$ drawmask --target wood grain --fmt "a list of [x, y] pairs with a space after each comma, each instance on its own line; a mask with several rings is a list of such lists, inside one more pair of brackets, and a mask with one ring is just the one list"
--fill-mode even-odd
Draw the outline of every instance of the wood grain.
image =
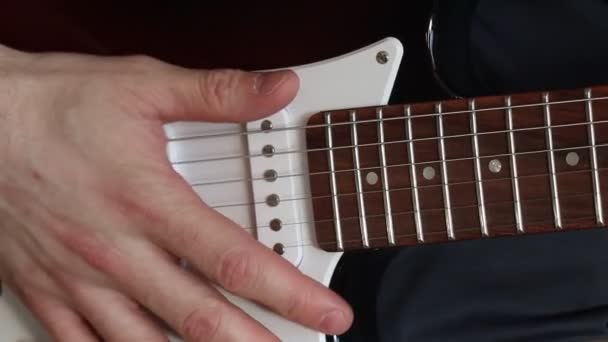
[[[413, 208], [405, 126], [405, 107], [411, 107], [414, 152], [425, 244], [448, 242], [438, 144], [437, 119], [443, 119], [449, 190], [455, 240], [482, 239], [479, 202], [476, 186], [469, 98], [445, 101], [346, 109], [331, 112], [333, 144], [344, 250], [363, 249], [357, 202], [349, 112], [355, 110], [363, 186], [365, 213], [371, 249], [389, 247], [381, 182], [370, 184], [364, 180], [368, 173], [381, 174], [379, 147], [377, 109], [383, 110], [388, 181], [395, 235], [398, 247], [418, 244]], [[550, 178], [549, 155], [542, 92], [531, 92], [511, 95], [518, 178], [512, 176], [508, 144], [506, 95], [475, 98], [475, 104], [484, 202], [490, 238], [517, 234], [513, 185], [515, 178], [519, 183], [523, 224], [526, 234], [556, 232]], [[550, 113], [559, 204], [564, 230], [597, 228], [594, 203], [587, 117], [583, 89], [550, 91]], [[318, 244], [325, 250], [336, 251], [336, 236], [328, 172], [326, 130], [322, 112], [311, 116], [306, 130], [312, 196]], [[608, 197], [608, 146], [602, 146], [608, 143], [608, 99], [592, 100], [601, 191]], [[593, 87], [593, 98], [608, 97], [608, 87]], [[576, 165], [568, 165], [565, 157], [573, 151], [580, 159]], [[491, 172], [488, 165], [491, 160], [498, 160], [502, 167], [500, 172]], [[435, 178], [425, 180], [423, 173], [428, 166], [435, 171]], [[435, 114], [440, 102], [443, 115]], [[603, 199], [604, 214], [608, 210]]]

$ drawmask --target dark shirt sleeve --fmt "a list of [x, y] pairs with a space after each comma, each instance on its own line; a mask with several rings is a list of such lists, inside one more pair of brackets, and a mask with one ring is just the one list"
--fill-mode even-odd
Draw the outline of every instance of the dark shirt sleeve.
[[[426, 342], [463, 341], [591, 341], [608, 340], [607, 326], [608, 320], [608, 229], [592, 230], [518, 238], [507, 238], [403, 249], [390, 263], [378, 285], [379, 295], [373, 306], [377, 313], [377, 338], [383, 342], [404, 341], [422, 341]], [[472, 96], [547, 89], [573, 88], [608, 83], [608, 2], [599, 0], [579, 1], [438, 1], [436, 52], [440, 74], [454, 92], [463, 96]]]

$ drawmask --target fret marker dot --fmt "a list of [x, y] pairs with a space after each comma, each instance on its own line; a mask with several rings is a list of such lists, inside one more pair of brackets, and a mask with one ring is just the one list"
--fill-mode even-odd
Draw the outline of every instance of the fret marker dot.
[[501, 171], [502, 167], [500, 160], [496, 159], [492, 159], [489, 163], [488, 165], [489, 169], [492, 173], [498, 173]]
[[566, 157], [566, 161], [569, 166], [575, 166], [579, 164], [580, 158], [577, 152], [569, 152]]
[[423, 177], [427, 180], [432, 180], [435, 176], [435, 170], [433, 167], [429, 166], [428, 166], [423, 169]]
[[378, 183], [379, 178], [377, 173], [375, 172], [368, 172], [366, 176], [366, 182], [370, 185], [374, 185]]

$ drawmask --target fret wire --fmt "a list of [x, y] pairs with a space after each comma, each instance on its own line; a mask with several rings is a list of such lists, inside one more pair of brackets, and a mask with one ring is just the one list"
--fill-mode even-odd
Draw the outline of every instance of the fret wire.
[[[284, 223], [283, 226], [306, 224], [323, 223], [333, 222], [333, 219], [323, 219], [319, 220], [294, 222]], [[576, 198], [584, 196], [589, 196], [591, 192], [586, 191], [564, 196], [563, 198]], [[452, 207], [453, 210], [465, 209], [477, 207], [476, 203], [471, 205], [461, 205]], [[545, 197], [538, 197], [526, 199], [526, 203], [542, 201], [546, 201], [549, 199]], [[422, 212], [427, 213], [432, 212], [445, 211], [444, 207], [439, 207], [437, 208], [423, 209]], [[506, 201], [498, 201], [487, 203], [488, 208], [494, 205], [500, 205], [508, 203], [513, 203], [513, 201]], [[393, 213], [394, 216], [410, 215], [414, 213], [413, 211], [402, 211]], [[342, 218], [343, 221], [349, 221], [358, 220], [359, 216], [351, 216]], [[366, 218], [379, 218], [384, 216], [384, 214], [368, 214]], [[253, 228], [249, 226], [243, 229], [250, 229], [271, 228], [267, 225]], [[378, 238], [370, 237], [370, 240], [377, 240]], [[355, 241], [359, 241], [357, 240], [352, 240], [349, 242]], [[426, 233], [431, 235], [431, 232]]]
[[[447, 234], [449, 239], [454, 240], [455, 236], [452, 217], [451, 203], [449, 185], [446, 157], [446, 152], [444, 138], [444, 134], [443, 117], [439, 114], [437, 117], [437, 129], [439, 137], [439, 147], [438, 145], [441, 163], [441, 173], [444, 204], [444, 208]], [[435, 104], [435, 109], [438, 114], [442, 113], [442, 107], [441, 103]]]
[[[590, 219], [594, 219], [594, 216], [583, 216], [581, 217], [572, 218], [571, 221], [574, 223], [579, 222], [581, 223]], [[480, 227], [476, 226], [475, 227], [459, 228], [457, 232], [469, 232], [476, 231], [480, 230]], [[529, 224], [534, 225], [544, 224], [546, 223], [553, 222], [552, 218], [551, 220], [538, 220], [529, 222]], [[397, 237], [410, 237], [416, 234], [409, 233], [411, 234], [402, 234]], [[497, 228], [509, 228], [511, 225], [504, 224], [496, 227]], [[442, 232], [429, 232], [428, 235], [433, 235], [442, 234]], [[308, 245], [292, 245], [288, 247], [292, 247], [306, 246]], [[320, 243], [322, 245], [326, 245], [330, 243]], [[372, 238], [372, 240], [377, 240], [380, 238]], [[349, 242], [358, 242], [356, 241], [346, 241]], [[309, 245], [314, 245], [313, 243]]]
[[478, 130], [477, 127], [476, 108], [475, 99], [469, 101], [469, 110], [471, 111], [470, 120], [470, 129], [473, 134], [472, 141], [474, 157], [474, 162], [476, 186], [477, 198], [478, 198], [479, 216], [481, 231], [483, 236], [488, 237], [489, 233], [486, 216], [485, 202], [482, 179], [482, 173], [480, 155], [478, 138], [476, 134]]
[[[262, 201], [250, 202], [245, 203], [221, 205], [212, 206], [209, 208], [213, 209], [256, 204], [266, 204], [265, 200]], [[566, 148], [554, 149], [554, 151], [566, 151], [571, 150], [586, 149], [590, 147], [588, 144], [583, 146], [579, 146]], [[518, 152], [514, 155], [525, 155], [541, 153], [545, 153], [550, 150], [544, 150], [536, 151]], [[346, 169], [342, 170], [331, 171], [319, 173], [320, 174], [328, 174], [349, 171], [354, 171], [354, 169]], [[459, 158], [447, 159], [447, 162], [461, 161], [466, 160], [470, 160], [473, 158], [467, 157], [463, 158]], [[484, 156], [484, 158], [501, 157], [505, 156], [506, 157], [513, 155], [509, 153], [506, 153], [489, 156]], [[411, 165], [408, 163], [404, 163], [402, 164], [388, 165], [386, 168]], [[440, 161], [428, 161], [426, 162], [417, 162], [418, 165], [438, 163]], [[283, 199], [281, 201], [300, 200], [312, 198], [313, 197], [303, 197], [305, 198]], [[597, 147], [608, 147], [608, 143], [604, 144], [598, 144]], [[376, 169], [378, 167], [372, 167], [368, 168], [364, 167], [359, 170]], [[521, 176], [518, 178], [523, 178], [528, 176]], [[451, 183], [455, 185], [459, 183]], [[567, 173], [566, 171], [561, 173]], [[544, 177], [546, 174], [542, 174]], [[418, 187], [422, 188], [423, 186]]]
[[354, 110], [350, 112], [350, 119], [352, 123], [351, 130], [351, 140], [354, 146], [353, 151], [353, 160], [355, 168], [355, 182], [357, 194], [357, 199], [359, 215], [359, 222], [361, 233], [363, 248], [369, 248], [369, 242], [367, 225], [366, 220], [366, 215], [362, 182], [362, 177], [360, 167], [360, 160], [358, 144], [358, 139], [356, 117], [356, 113]]
[[[318, 243], [315, 241], [307, 240], [300, 244], [290, 245], [283, 246], [286, 248], [302, 247], [309, 246], [325, 245], [332, 244], [329, 242], [324, 242]], [[583, 216], [571, 219], [573, 223], [578, 222], [582, 222], [586, 221], [590, 219], [594, 219], [594, 216]], [[463, 232], [476, 231], [480, 229], [479, 227], [467, 227], [465, 228], [459, 228], [458, 231]], [[530, 222], [530, 224], [541, 224], [549, 222], [553, 222], [552, 218], [550, 221], [544, 220], [538, 220]], [[416, 235], [413, 232], [408, 234], [401, 234], [396, 237], [400, 238], [405, 237], [412, 237]], [[505, 224], [496, 226], [496, 228], [509, 228], [511, 225]], [[432, 235], [443, 234], [443, 232], [430, 232], [427, 234]], [[384, 238], [382, 237], [378, 237], [374, 238], [371, 238], [371, 240], [379, 240]], [[359, 240], [347, 240], [344, 242], [351, 242], [355, 243]], [[303, 222], [306, 223], [315, 223], [313, 222]], [[301, 222], [296, 224], [302, 224]]]
[[512, 177], [512, 186], [515, 218], [517, 231], [520, 233], [525, 233], [525, 229], [523, 223], [523, 219], [520, 195], [519, 180], [517, 162], [516, 155], [515, 138], [513, 130], [513, 119], [512, 100], [510, 96], [506, 97], [507, 112], [507, 116], [506, 120], [509, 133], [508, 136], [508, 144], [510, 156], [510, 169]]
[[[240, 155], [236, 155], [220, 157], [215, 157], [204, 159], [196, 159], [171, 162], [172, 165], [179, 165], [227, 160], [250, 158], [266, 157], [266, 155], [262, 153], [256, 153], [258, 154]], [[330, 149], [334, 150], [345, 149], [352, 149], [353, 145], [348, 145], [344, 146], [338, 146], [330, 148], [318, 148], [299, 150], [276, 151], [273, 155], [280, 155], [304, 153], [317, 152], [324, 152]], [[533, 127], [530, 127], [514, 129], [515, 132], [531, 131], [535, 130], [546, 129], [548, 126], [537, 126]], [[570, 124], [554, 125], [553, 128], [583, 126], [587, 126], [588, 122], [581, 122]], [[478, 135], [488, 135], [504, 133], [509, 133], [508, 129], [495, 131], [479, 132]], [[453, 139], [458, 138], [469, 137], [472, 135], [470, 134], [447, 135], [444, 139]], [[419, 138], [414, 140], [415, 142], [420, 141], [427, 141], [438, 140], [438, 137], [429, 137], [425, 138]], [[407, 140], [397, 140], [393, 141], [385, 142], [384, 145], [403, 143], [407, 143]], [[382, 145], [379, 143], [369, 143], [365, 144], [360, 144], [359, 147], [368, 147]], [[603, 120], [599, 121], [596, 121], [595, 124], [601, 124], [608, 123], [608, 120]], [[363, 120], [359, 120], [358, 123], [366, 122]], [[482, 110], [478, 108], [478, 112]], [[414, 118], [418, 118], [417, 114]], [[515, 109], [517, 106], [513, 106]]]
[[[259, 129], [255, 130], [236, 132], [224, 132], [201, 135], [194, 135], [175, 138], [168, 138], [167, 140], [171, 142], [176, 141], [182, 141], [199, 139], [203, 139], [223, 137], [227, 137], [245, 135], [245, 136], [269, 132], [266, 130]], [[289, 131], [306, 129], [311, 128], [325, 128], [328, 124], [314, 124], [316, 125], [278, 127], [271, 130], [274, 132]], [[550, 102], [552, 104], [566, 104], [571, 103], [586, 102], [588, 99], [581, 99], [577, 100], [567, 100]], [[525, 108], [542, 106], [542, 103], [533, 103], [531, 104], [524, 104], [511, 107], [513, 108]], [[492, 107], [488, 108], [479, 109], [478, 112], [501, 110], [506, 110], [506, 107]], [[454, 111], [450, 112], [444, 112], [443, 115], [455, 115], [467, 113], [466, 111]], [[422, 113], [416, 116], [419, 117], [425, 117], [436, 116], [436, 113]], [[593, 101], [608, 100], [608, 96], [603, 97], [590, 98]], [[376, 119], [361, 120], [360, 123], [376, 122], [378, 120]], [[400, 119], [395, 117], [393, 118], [386, 118], [385, 121], [394, 120]], [[334, 123], [333, 126], [342, 125], [346, 123]]]
[[549, 161], [548, 162], [548, 166], [550, 170], [550, 181], [552, 196], [552, 202], [556, 229], [562, 229], [562, 224], [561, 211], [558, 188], [554, 152], [554, 147], [551, 123], [551, 113], [549, 105], [549, 93], [543, 93], [544, 111], [545, 125], [548, 126], [545, 131], [547, 144]]
[[[237, 178], [206, 182], [202, 182], [196, 181], [189, 184], [192, 186], [202, 186], [242, 182], [251, 182], [255, 181], [266, 180], [266, 177], [253, 177], [251, 178]], [[285, 178], [322, 175], [328, 174], [328, 171], [320, 171], [318, 172], [304, 172], [281, 175], [277, 175], [277, 178]], [[531, 129], [528, 128], [524, 129], [518, 129], [499, 131], [494, 131], [491, 133], [508, 133], [510, 136], [517, 132], [531, 130]], [[582, 148], [589, 148], [589, 145], [566, 148], [554, 149], [554, 151], [564, 151]], [[508, 157], [513, 153], [503, 153], [505, 154], [486, 155], [482, 156], [482, 158], [500, 157]], [[538, 150], [536, 151], [520, 152], [514, 153], [518, 155], [549, 152], [546, 150]], [[564, 125], [553, 125], [554, 128], [577, 126], [588, 126], [588, 123], [580, 123], [582, 124]], [[410, 164], [408, 163], [397, 164], [387, 165], [387, 168], [407, 166]], [[448, 162], [455, 161], [461, 161], [473, 158], [453, 158], [448, 160]], [[335, 171], [336, 173], [349, 172], [353, 171], [355, 169], [341, 169]], [[446, 139], [461, 137], [468, 137], [472, 134], [464, 134], [466, 135], [454, 136], [446, 136]], [[419, 165], [426, 164], [436, 163], [440, 161], [436, 161], [420, 162]], [[364, 167], [359, 170], [370, 170], [375, 169], [378, 167]], [[594, 124], [604, 123], [608, 123], [608, 120], [604, 120], [600, 121], [595, 121]], [[547, 126], [540, 126], [532, 128], [533, 129], [545, 129]], [[427, 140], [428, 139], [413, 139], [412, 142]], [[408, 139], [401, 141], [395, 141], [401, 143], [409, 143]], [[597, 144], [596, 147], [608, 146], [608, 144]], [[370, 146], [365, 144], [359, 144], [359, 147]], [[488, 132], [479, 132], [478, 135], [483, 135]], [[320, 151], [326, 151], [330, 149], [323, 149]], [[438, 140], [438, 138], [433, 138], [433, 140]], [[351, 149], [355, 146], [349, 146]], [[392, 141], [385, 144], [393, 143]], [[375, 146], [379, 144], [371, 144]], [[511, 110], [507, 109], [508, 113]]]
[[[249, 206], [266, 203], [265, 199], [264, 201], [249, 202], [212, 206], [208, 208], [213, 209], [219, 209], [231, 207], [236, 207]], [[297, 201], [312, 200], [331, 197], [334, 195], [320, 195], [318, 196], [307, 196], [287, 198], [280, 199], [284, 202]], [[517, 177], [520, 179], [528, 179], [540, 177], [544, 177], [548, 174], [537, 174], [521, 176]], [[418, 189], [426, 189], [438, 187], [442, 187], [444, 184], [431, 184], [427, 185], [421, 185], [416, 188]], [[578, 170], [576, 171], [567, 171], [559, 172], [559, 175], [585, 173], [590, 171], [587, 170]], [[505, 178], [493, 178], [483, 181], [487, 184], [493, 182], [508, 180], [512, 179], [510, 176]], [[451, 182], [450, 185], [466, 185], [475, 183], [475, 181], [463, 181], [459, 182]], [[415, 190], [411, 187], [403, 187], [401, 188], [390, 189], [389, 192], [393, 192], [409, 190]], [[355, 192], [351, 192], [335, 195], [339, 197], [353, 196], [358, 194]], [[370, 191], [365, 191], [364, 194], [378, 193], [382, 192], [382, 190], [374, 190]], [[601, 168], [599, 170], [608, 171], [608, 168]]]
[[[394, 230], [393, 226], [391, 202], [390, 198], [388, 178], [388, 174], [384, 141], [385, 141], [383, 121], [379, 120], [377, 126], [378, 139], [381, 144], [379, 146], [379, 151], [381, 167], [381, 179], [383, 190], [383, 198], [385, 210], [385, 215], [387, 235], [389, 245], [396, 245]], [[382, 120], [383, 116], [383, 112], [380, 107], [377, 111], [377, 118]]]
[[[266, 204], [266, 200], [250, 202], [245, 202], [233, 204], [219, 205], [208, 207], [211, 209], [217, 209], [231, 207], [245, 206], [258, 205], [258, 204], [262, 205]], [[327, 195], [307, 196], [288, 198], [281, 199], [283, 202], [294, 201], [310, 200], [333, 197], [329, 194]], [[548, 174], [544, 173], [542, 174], [536, 174], [521, 176], [517, 177], [520, 179], [527, 179], [540, 177], [544, 177]], [[511, 177], [506, 177], [502, 178], [494, 178], [484, 180], [485, 184], [498, 181], [511, 180]], [[431, 184], [427, 185], [423, 185], [416, 187], [419, 189], [426, 189], [438, 187], [442, 187], [442, 184]], [[583, 172], [590, 172], [587, 170], [577, 170], [575, 171], [567, 171], [559, 172], [560, 175], [569, 174], [577, 174]], [[475, 181], [462, 181], [458, 182], [451, 182], [450, 185], [466, 185], [475, 183]], [[389, 192], [395, 192], [409, 190], [414, 190], [410, 187], [402, 187], [398, 188], [390, 189]], [[336, 196], [340, 197], [357, 195], [356, 191], [355, 192], [339, 194]], [[383, 192], [383, 190], [374, 190], [370, 191], [365, 191], [364, 194], [379, 193]], [[600, 168], [600, 170], [606, 171], [608, 168]]]
[[596, 216], [596, 220], [598, 224], [604, 226], [603, 210], [600, 186], [600, 181], [598, 169], [598, 161], [596, 147], [596, 142], [594, 120], [592, 100], [592, 88], [585, 89], [586, 105], [586, 114], [589, 125], [587, 126], [588, 130], [588, 141], [590, 146], [591, 158], [592, 178], [594, 193], [594, 201]]
[[[340, 217], [339, 203], [337, 193], [337, 188], [336, 173], [332, 172], [330, 175], [330, 185], [332, 197], [332, 205], [334, 217], [333, 219], [335, 227], [336, 241], [337, 249], [341, 251], [344, 249], [341, 226]], [[326, 133], [326, 140], [329, 147], [333, 146], [333, 140], [332, 127], [328, 124], [325, 131]], [[328, 150], [328, 164], [329, 168], [333, 171], [335, 170], [335, 166], [333, 150]], [[325, 122], [331, 125], [331, 115], [329, 112], [325, 114]]]
[[417, 174], [415, 160], [413, 137], [413, 133], [411, 113], [411, 106], [405, 106], [405, 113], [407, 117], [406, 121], [406, 138], [409, 140], [408, 145], [408, 156], [410, 179], [412, 189], [411, 193], [413, 205], [417, 240], [421, 243], [425, 241], [421, 215], [419, 195], [417, 179]]

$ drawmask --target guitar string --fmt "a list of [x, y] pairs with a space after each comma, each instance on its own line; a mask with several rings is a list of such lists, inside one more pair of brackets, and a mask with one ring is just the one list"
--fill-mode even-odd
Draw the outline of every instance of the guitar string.
[[[333, 223], [334, 219], [330, 218], [328, 219], [314, 220], [294, 222], [282, 223], [281, 227], [290, 226], [296, 226], [304, 224]], [[560, 199], [569, 199], [586, 196], [592, 196], [594, 191], [584, 191], [571, 194], [560, 196]], [[507, 204], [513, 205], [514, 201], [512, 200], [503, 200], [499, 201], [485, 202], [486, 209], [495, 206], [499, 206]], [[543, 201], [551, 201], [551, 197], [544, 196], [546, 197], [534, 197], [520, 200], [522, 202], [528, 204]], [[479, 208], [479, 204], [468, 204], [466, 205], [452, 206], [451, 210]], [[421, 209], [420, 214], [436, 212], [442, 212], [447, 208], [443, 207], [437, 207], [435, 208]], [[360, 217], [359, 215], [355, 216], [340, 217], [340, 221], [353, 221], [356, 226]], [[416, 213], [413, 209], [408, 211], [402, 211], [391, 213], [393, 217], [397, 216], [412, 215]], [[376, 218], [384, 218], [386, 214], [384, 212], [380, 214], [367, 214], [363, 216], [365, 219]], [[271, 229], [269, 225], [264, 225], [264, 226], [240, 228], [249, 231], [264, 229]], [[608, 194], [608, 192], [602, 192], [602, 194]]]
[[[357, 191], [346, 193], [340, 193], [336, 195], [329, 194], [325, 195], [309, 196], [281, 199], [286, 202], [293, 201], [329, 199], [335, 197], [342, 198], [355, 196], [359, 194], [368, 195], [372, 194], [391, 193], [413, 190], [416, 189], [421, 190], [437, 188], [441, 188], [444, 183], [439, 183], [435, 184], [421, 185], [414, 187], [404, 187], [388, 189], [388, 190]], [[484, 179], [479, 181], [473, 180], [467, 181], [451, 182], [450, 180], [449, 186], [468, 185], [479, 183], [487, 184], [496, 182], [518, 180], [529, 180], [534, 178], [547, 177], [551, 175], [549, 172], [544, 174], [535, 174], [513, 177], [500, 177]], [[591, 171], [587, 169], [585, 170], [564, 171], [556, 173], [557, 177], [561, 176], [577, 174], [587, 174]], [[246, 203], [247, 206], [252, 206], [258, 204], [265, 204], [265, 201], [263, 201]], [[209, 207], [213, 209], [217, 209], [230, 207], [231, 205], [224, 207], [221, 206]], [[598, 171], [603, 171], [608, 170], [608, 168], [599, 168]], [[238, 207], [243, 205], [234, 205]], [[509, 190], [511, 186], [509, 183]]]
[[[300, 244], [295, 244], [283, 245], [284, 249], [291, 248], [311, 246], [335, 245], [335, 242], [315, 243], [308, 241]], [[530, 235], [537, 233], [530, 233], [526, 232], [518, 234], [515, 228], [515, 224], [504, 224], [490, 228], [494, 230], [508, 228], [513, 228], [514, 231], [512, 236]], [[466, 232], [480, 232], [480, 238], [484, 238], [481, 232], [481, 226], [474, 226], [472, 227], [466, 227], [455, 230], [455, 234]], [[570, 218], [568, 223], [573, 224], [585, 222], [589, 220], [595, 220], [595, 216], [582, 216], [580, 217]], [[551, 219], [526, 222], [528, 226], [555, 223]], [[447, 241], [447, 231], [439, 231], [425, 232], [423, 236], [444, 235]], [[394, 235], [396, 239], [403, 238], [417, 238], [417, 233], [411, 233], [407, 234]], [[369, 241], [388, 241], [386, 237], [369, 237]], [[355, 243], [360, 245], [362, 241], [358, 239], [351, 239], [349, 240], [343, 240], [343, 243]], [[430, 244], [427, 242], [417, 242], [411, 246]], [[458, 239], [458, 236], [455, 241], [464, 241], [464, 239]], [[566, 228], [565, 231], [570, 231], [575, 230]], [[391, 247], [387, 244], [381, 247]], [[404, 245], [397, 244], [396, 247], [400, 247]], [[377, 248], [371, 245], [370, 249]], [[362, 245], [359, 249], [363, 249]], [[549, 229], [544, 231], [549, 232]]]
[[[313, 128], [323, 128], [328, 126], [335, 127], [333, 126], [347, 125], [352, 124], [347, 122], [336, 122], [338, 123], [294, 126], [280, 127], [274, 128], [270, 130], [262, 130], [262, 129], [238, 132], [224, 132], [200, 135], [194, 135], [172, 138], [168, 138], [168, 141], [173, 142], [188, 140], [215, 138], [223, 137], [246, 136], [257, 134], [265, 134], [275, 132], [298, 130]], [[476, 109], [476, 113], [501, 110], [534, 107], [549, 105], [569, 104], [574, 103], [599, 101], [608, 99], [608, 95], [601, 97], [593, 97], [581, 99], [543, 102], [517, 105], [493, 107]], [[470, 114], [472, 110], [461, 110], [459, 111], [452, 111], [440, 113], [425, 113], [415, 114], [411, 119], [443, 115]], [[356, 123], [368, 123], [382, 121], [402, 120], [410, 117], [405, 116], [392, 117], [379, 119], [369, 119], [358, 121]], [[422, 104], [424, 103], [417, 103], [413, 104], [403, 104], [383, 105], [375, 106], [375, 108], [397, 107], [398, 106], [405, 108]], [[340, 112], [350, 109], [339, 109], [337, 110], [330, 110], [318, 111], [323, 113], [332, 112]], [[368, 109], [371, 107], [358, 107], [349, 110], [363, 110]], [[517, 96], [518, 94], [508, 95], [502, 97], [505, 98]], [[439, 101], [438, 103], [444, 103], [450, 101]]]
[[[349, 145], [329, 147], [316, 148], [301, 150], [274, 151], [271, 156], [294, 154], [302, 154], [314, 152], [322, 152], [349, 149], [368, 147], [375, 147], [383, 145], [387, 145], [403, 143], [439, 140], [446, 140], [460, 138], [467, 138], [487, 135], [524, 132], [528, 131], [539, 130], [566, 128], [581, 126], [598, 125], [608, 123], [608, 120], [589, 121], [568, 124], [527, 127], [508, 130], [491, 131], [483, 132], [441, 136], [437, 136], [422, 138], [407, 139], [384, 142], [378, 142], [354, 145]], [[254, 158], [269, 157], [263, 153], [240, 155], [233, 155], [200, 159], [193, 159], [170, 162], [175, 166], [180, 165], [200, 163], [210, 162], [225, 161], [238, 159], [240, 160]]]
[[[586, 149], [591, 148], [592, 145], [585, 145], [581, 146], [556, 149], [549, 149], [534, 151], [530, 151], [510, 153], [499, 154], [488, 156], [480, 157], [480, 159], [495, 159], [499, 157], [518, 156], [551, 152], [553, 153], [563, 151]], [[209, 207], [213, 209], [255, 205], [267, 203], [265, 200], [257, 200], [259, 201], [234, 203], [226, 204], [220, 204]], [[392, 167], [400, 167], [412, 165], [416, 166], [430, 164], [436, 164], [443, 161], [440, 160], [431, 161], [399, 164], [389, 165]], [[353, 172], [359, 170], [377, 170], [389, 167], [377, 166], [372, 167], [356, 168], [339, 171], [348, 171]], [[477, 159], [476, 157], [464, 157], [460, 158], [445, 159], [446, 163], [461, 161], [471, 161]], [[292, 200], [298, 200], [313, 199], [309, 196], [307, 197], [301, 197]], [[596, 147], [604, 147], [608, 146], [608, 142], [607, 144], [594, 145]], [[590, 168], [583, 170], [585, 172], [591, 172], [595, 170]], [[326, 174], [338, 172], [336, 171], [325, 172]], [[604, 169], [598, 167], [598, 171]], [[549, 171], [546, 175], [552, 175]], [[288, 197], [284, 201], [290, 200]], [[332, 196], [341, 196], [340, 194]], [[561, 173], [557, 172], [558, 176]]]
[[[540, 129], [580, 126], [587, 126], [594, 124], [608, 123], [608, 119], [602, 121], [595, 121], [591, 123], [578, 123], [573, 125], [569, 124], [550, 126], [541, 126], [530, 128], [487, 132], [483, 132], [475, 134], [466, 134], [447, 136], [443, 139], [454, 138], [470, 137], [482, 135], [497, 134], [525, 131]], [[266, 177], [251, 177], [247, 178], [237, 178], [203, 182], [194, 182], [190, 184], [193, 186], [201, 186], [236, 183], [243, 182], [250, 182], [266, 180]], [[344, 169], [332, 171], [306, 172], [282, 175], [277, 174], [276, 178], [285, 178], [322, 175], [333, 173], [349, 172], [358, 170], [375, 169], [379, 167], [367, 167], [356, 169]], [[320, 151], [332, 150], [340, 148], [349, 148], [386, 145], [394, 143], [403, 143], [442, 139], [435, 137], [430, 138], [424, 138], [409, 140], [392, 141], [383, 143], [375, 143], [347, 146], [342, 147], [326, 148], [320, 149]], [[173, 166], [193, 163], [197, 163], [202, 161], [186, 161], [184, 162], [176, 162], [172, 164]], [[600, 147], [604, 145], [597, 144], [592, 146], [572, 147], [572, 149], [594, 147]], [[480, 158], [491, 158], [504, 155], [480, 155]], [[396, 167], [407, 166], [411, 164], [393, 164], [386, 167]], [[533, 153], [549, 152], [548, 150], [527, 151]], [[441, 161], [429, 161], [423, 163], [432, 164], [442, 162]], [[303, 153], [307, 151], [300, 151]], [[420, 163], [414, 163], [415, 165]]]
[[[556, 101], [544, 103], [521, 105], [510, 106], [490, 108], [484, 108], [475, 110], [448, 112], [428, 114], [422, 114], [410, 117], [391, 117], [383, 119], [374, 119], [357, 121], [356, 123], [358, 124], [366, 122], [376, 122], [381, 121], [415, 119], [427, 116], [434, 116], [445, 115], [462, 114], [475, 112], [477, 113], [487, 111], [506, 109], [511, 109], [527, 107], [542, 106], [564, 103], [586, 102], [607, 99], [608, 97], [598, 97], [581, 100], [565, 101]], [[512, 132], [520, 130], [524, 130], [545, 129], [549, 127], [544, 126], [542, 127], [534, 127], [511, 130], [486, 132], [482, 132], [476, 135], [491, 134], [496, 134]], [[328, 124], [322, 124], [320, 125], [314, 125], [295, 127], [279, 128], [272, 131], [302, 129], [317, 127], [326, 127]], [[262, 133], [268, 133], [268, 131], [261, 130], [257, 132], [251, 131], [234, 134], [233, 132], [228, 133], [228, 135], [234, 135]], [[208, 138], [220, 136], [222, 134], [214, 134], [210, 135], [193, 137], [188, 137], [184, 139]], [[443, 139], [472, 136], [474, 134], [464, 134], [466, 135], [452, 136], [444, 136]], [[346, 125], [352, 125], [352, 122], [331, 123], [330, 126]], [[581, 125], [599, 124], [606, 121], [595, 121], [593, 122], [586, 122]], [[579, 147], [567, 148], [570, 149], [579, 149], [592, 147], [594, 146], [583, 146]], [[550, 127], [555, 128], [560, 126], [569, 127], [574, 126], [571, 124], [567, 125], [556, 125]], [[526, 153], [537, 153], [548, 152], [551, 150], [546, 150], [542, 151], [532, 151]], [[302, 224], [303, 222], [298, 223], [285, 223], [282, 225], [291, 225]], [[298, 175], [284, 175], [278, 177], [292, 177]], [[461, 158], [456, 160], [475, 159], [477, 158]], [[492, 158], [492, 156], [480, 156], [480, 158]], [[353, 170], [340, 170], [337, 172], [355, 171]], [[180, 138], [181, 139], [173, 139], [169, 141], [185, 140]], [[568, 149], [555, 149], [552, 151], [566, 150]], [[368, 169], [376, 169], [380, 167], [372, 167]], [[436, 141], [442, 137], [435, 137]], [[602, 145], [595, 145], [595, 147], [604, 146]], [[514, 154], [525, 154], [520, 152]], [[428, 163], [437, 163], [435, 162], [425, 162]], [[415, 138], [411, 141], [417, 141]], [[423, 141], [428, 139], [419, 139]], [[405, 140], [401, 142], [406, 142], [409, 140]], [[579, 172], [588, 172], [587, 170]], [[358, 216], [352, 219], [358, 219]], [[388, 142], [392, 144], [396, 142]], [[503, 154], [507, 156], [511, 154]], [[418, 165], [422, 163], [414, 163]], [[524, 177], [531, 177], [529, 176], [521, 176]], [[254, 229], [252, 228], [244, 228], [247, 229]], [[264, 228], [264, 226], [258, 228]], [[416, 234], [410, 234], [414, 236]]]

